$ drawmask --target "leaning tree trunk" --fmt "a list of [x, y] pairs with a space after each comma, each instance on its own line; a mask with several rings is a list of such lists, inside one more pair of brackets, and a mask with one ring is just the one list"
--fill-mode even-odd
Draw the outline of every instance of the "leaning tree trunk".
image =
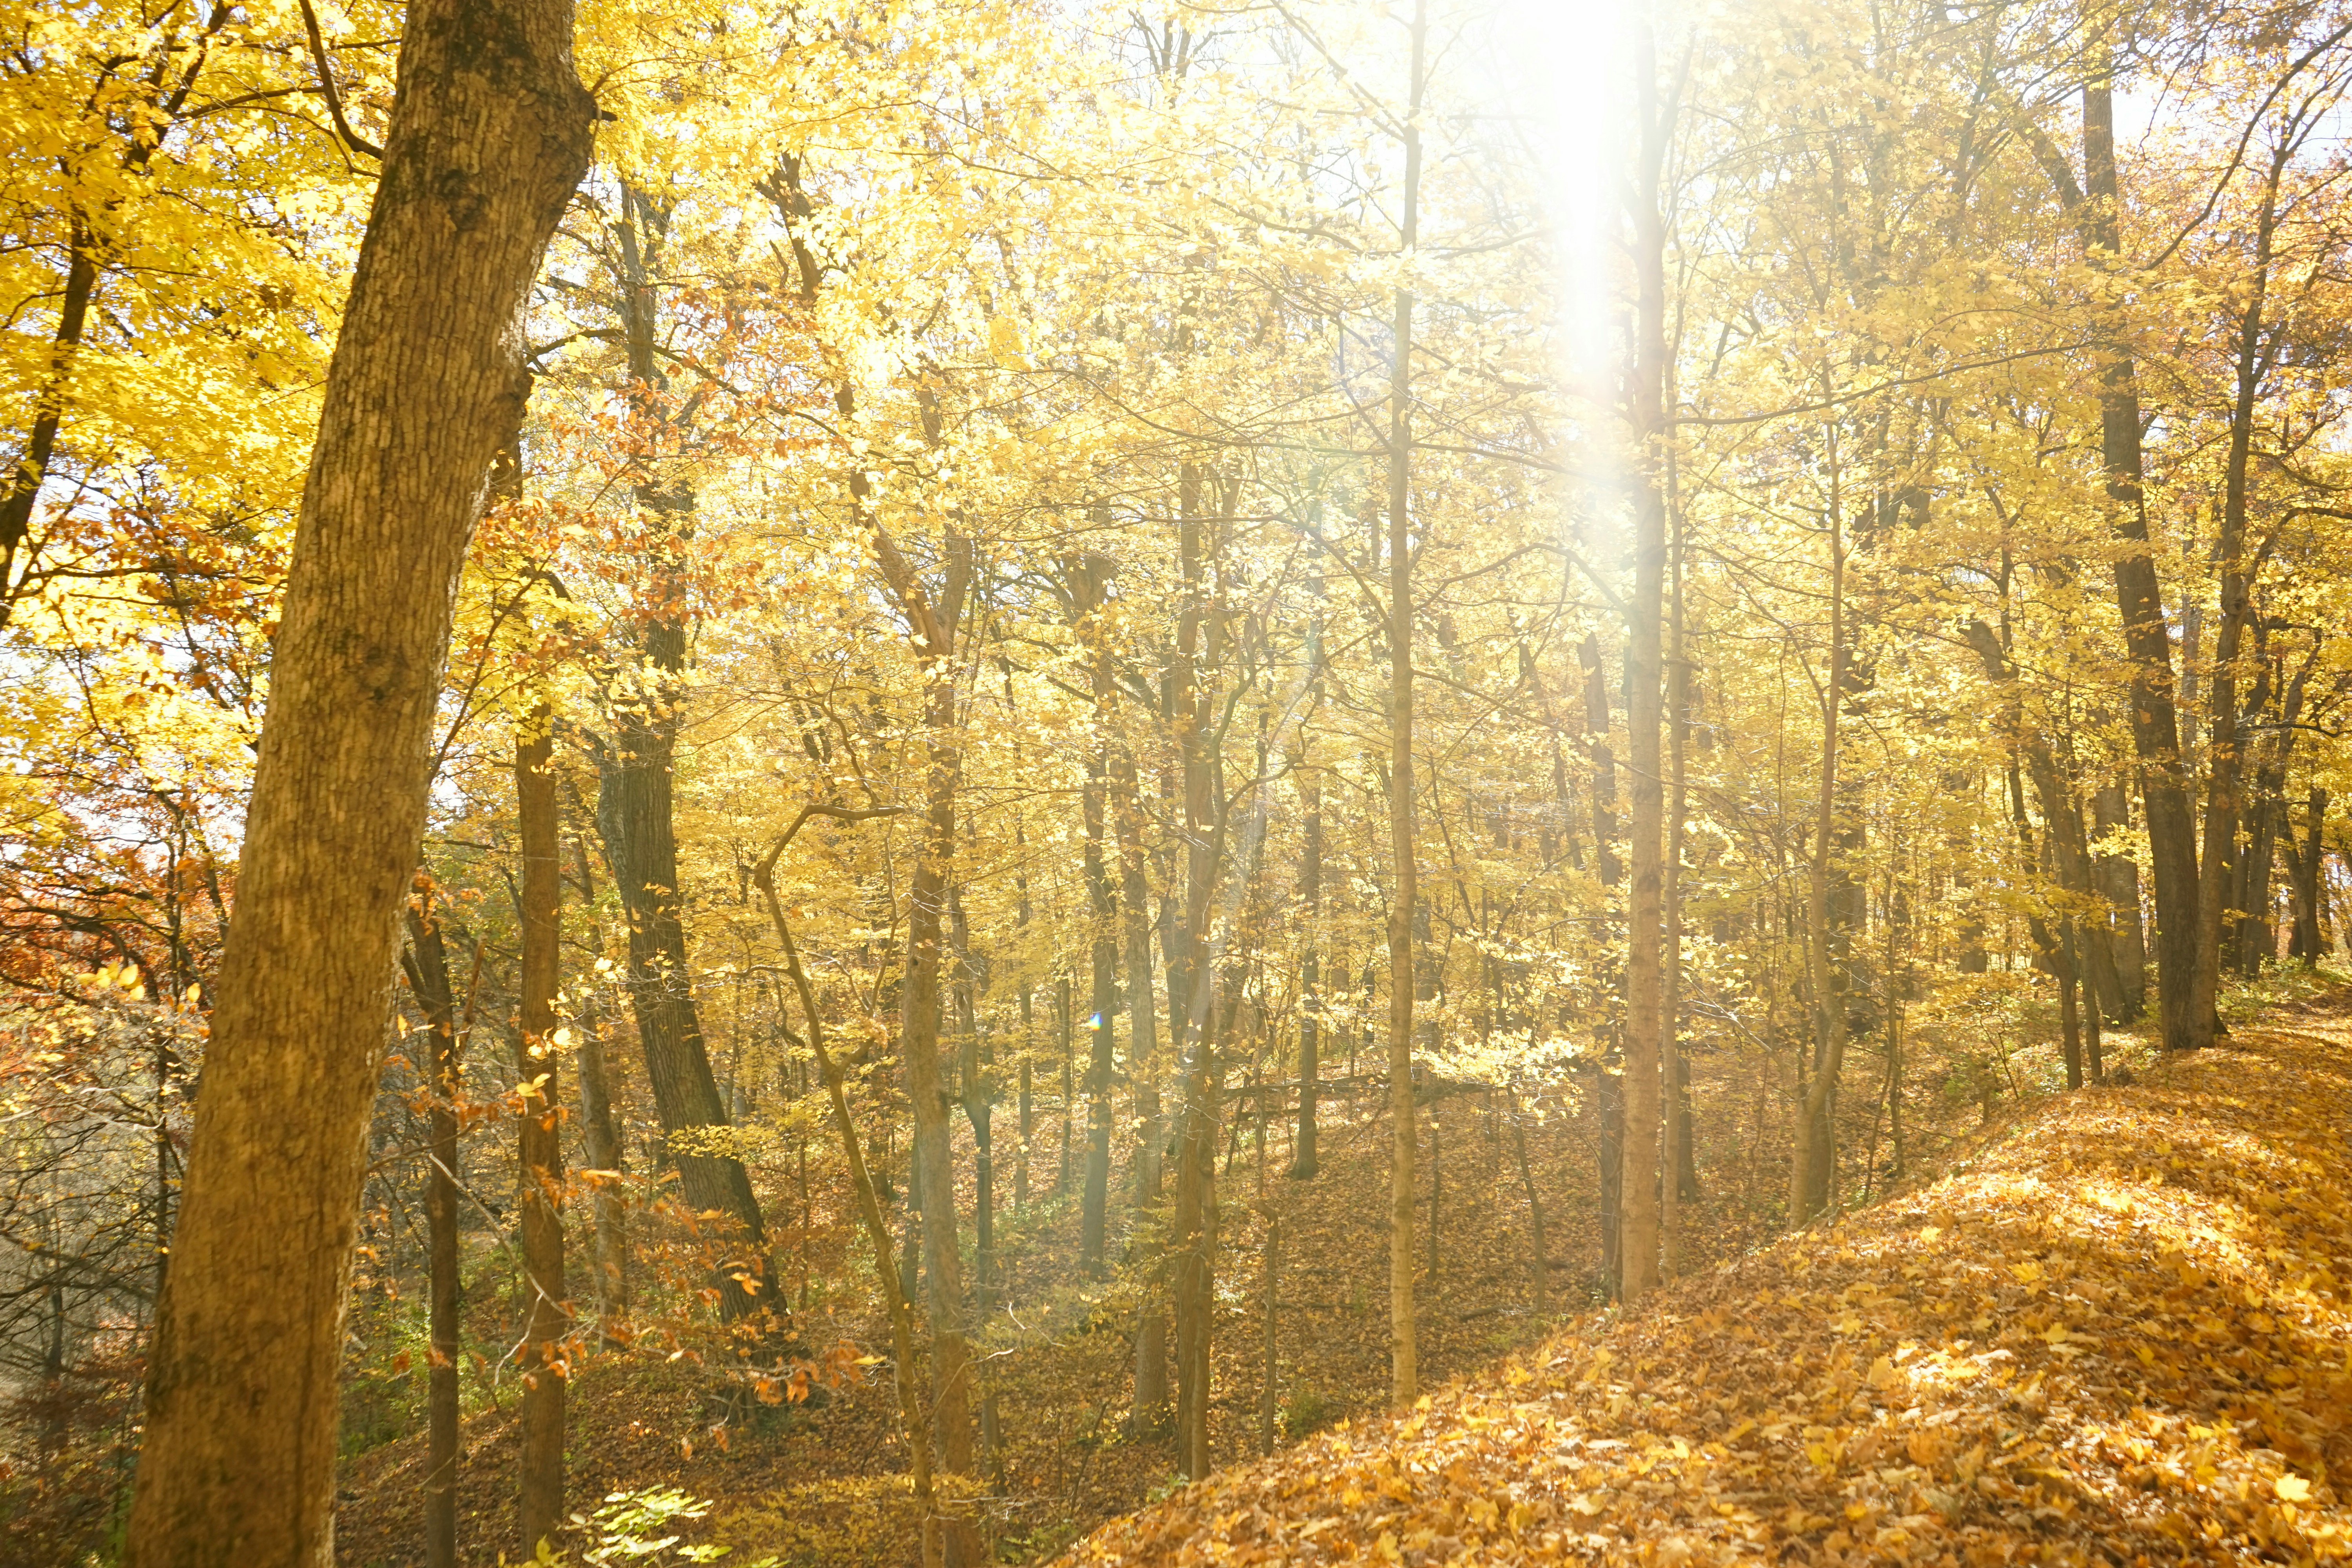
[[[726, 1129], [731, 1121], [716, 1082], [691, 986], [680, 901], [674, 813], [675, 735], [664, 697], [661, 715], [628, 710], [600, 766], [598, 824], [628, 923], [627, 984], [652, 1096], [685, 1202], [697, 1212], [723, 1214], [737, 1228], [713, 1277], [723, 1319], [738, 1323], [782, 1306], [771, 1279], [762, 1214], [745, 1167], [733, 1154], [712, 1150], [706, 1129]], [[664, 622], [647, 637], [656, 668], [673, 672], [683, 667], [683, 627]]]
[[319, 1565], [330, 1562], [344, 1300], [401, 907], [425, 817], [430, 742], [457, 580], [494, 458], [528, 394], [520, 314], [545, 245], [589, 159], [594, 107], [572, 70], [569, 0], [419, 0], [408, 12], [387, 153], [328, 380], [276, 645], [269, 698], [168, 1287], [159, 1309], [126, 1560], [142, 1567]]
[[[2140, 417], [2134, 358], [2123, 337], [2119, 306], [2102, 307], [2098, 363], [2103, 457], [2113, 528], [2125, 544], [2114, 563], [2114, 576], [2127, 655], [2135, 667], [2130, 699], [2134, 745], [2140, 773], [2154, 883], [2161, 1025], [2165, 1049], [2193, 1048], [2211, 1042], [2211, 1016], [2197, 1006], [2198, 880], [2193, 810], [2183, 764], [2175, 703], [2171, 647], [2147, 527]], [[2086, 177], [2077, 205], [2087, 258], [2102, 273], [2120, 270], [2119, 184], [2113, 142], [2113, 83], [2105, 43], [2084, 90], [2083, 122]], [[2115, 25], [2113, 12], [2096, 26]]]

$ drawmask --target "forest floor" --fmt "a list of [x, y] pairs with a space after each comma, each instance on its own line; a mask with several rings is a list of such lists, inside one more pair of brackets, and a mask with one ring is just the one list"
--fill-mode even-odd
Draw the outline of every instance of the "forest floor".
[[[984, 1525], [1000, 1562], [1036, 1561], [1112, 1520], [1075, 1551], [1081, 1563], [1631, 1561], [2118, 1561], [2260, 1553], [2316, 1559], [2348, 1542], [2326, 1467], [2345, 1467], [2351, 1395], [2352, 990], [2284, 1003], [2305, 984], [2257, 987], [2226, 1048], [2157, 1064], [2140, 1039], [2108, 1037], [2137, 1083], [2059, 1095], [2055, 1047], [2024, 1047], [2000, 1068], [2013, 1110], [1980, 1128], [1976, 1079], [1923, 1071], [1905, 1110], [1919, 1178], [1804, 1237], [1771, 1239], [1780, 1196], [1755, 1183], [1787, 1162], [1772, 1079], [1743, 1058], [1701, 1059], [1694, 1081], [1706, 1190], [1687, 1209], [1690, 1277], [1629, 1313], [1599, 1300], [1598, 1130], [1588, 1097], [1545, 1110], [1472, 1092], [1431, 1107], [1423, 1156], [1439, 1155], [1438, 1242], [1420, 1286], [1423, 1376], [1441, 1390], [1401, 1421], [1386, 1417], [1386, 1119], [1328, 1105], [1319, 1179], [1286, 1182], [1287, 1126], [1236, 1118], [1223, 1163], [1211, 1482], [1180, 1489], [1166, 1436], [1129, 1423], [1139, 1279], [1092, 1282], [1077, 1268], [1076, 1202], [1055, 1194], [1052, 1127], [1040, 1118], [1034, 1203], [999, 1210], [1003, 1302], [982, 1342], [998, 1421]], [[708, 1503], [701, 1516], [635, 1533], [729, 1544], [734, 1563], [898, 1565], [913, 1533], [894, 1407], [883, 1375], [732, 1426], [713, 1420], [707, 1373], [640, 1346], [588, 1361], [572, 1386], [569, 1468], [574, 1510], [659, 1486]], [[345, 1568], [420, 1563], [423, 1436], [405, 1419], [356, 1448], [345, 1468], [337, 1552]], [[460, 1488], [461, 1562], [512, 1561], [513, 1392], [486, 1380], [470, 1392]], [[807, 1233], [817, 1294], [799, 1320], [808, 1343], [886, 1343], [846, 1227], [823, 1224], [842, 1195], [818, 1192]], [[467, 1339], [495, 1359], [513, 1305], [483, 1283]], [[1532, 1196], [1546, 1215], [1548, 1312], [1532, 1300]], [[1278, 1262], [1274, 1376], [1267, 1376], [1265, 1301], [1268, 1262]], [[1861, 1106], [1843, 1138], [1874, 1148], [1876, 1114]], [[609, 1526], [562, 1542], [578, 1562]]]
[[1631, 1312], [1595, 1314], [1534, 1349], [1432, 1394], [1409, 1413], [1349, 1424], [1181, 1491], [1100, 1530], [1068, 1554], [1070, 1564], [1641, 1563], [2141, 1563], [2182, 1561], [2328, 1562], [2352, 1554], [2352, 992], [2340, 991], [2238, 1022], [2225, 1047], [2140, 1068], [2134, 1083], [2041, 1100], [1948, 1161], [1940, 1177], [1677, 1283]]

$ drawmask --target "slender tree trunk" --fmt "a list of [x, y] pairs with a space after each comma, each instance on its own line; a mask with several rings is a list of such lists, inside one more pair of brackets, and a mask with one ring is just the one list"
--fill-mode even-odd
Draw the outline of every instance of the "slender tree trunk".
[[1278, 1330], [1282, 1229], [1280, 1210], [1270, 1206], [1266, 1209], [1266, 1227], [1262, 1289], [1263, 1321], [1261, 1351], [1263, 1372], [1258, 1415], [1258, 1445], [1261, 1454], [1270, 1454], [1275, 1447], [1276, 1416], [1279, 1396]]
[[856, 1210], [871, 1247], [876, 1274], [882, 1289], [892, 1335], [894, 1381], [908, 1449], [911, 1488], [921, 1520], [919, 1548], [923, 1568], [940, 1568], [947, 1534], [934, 1498], [930, 1463], [931, 1436], [929, 1417], [919, 1385], [912, 1297], [892, 1258], [892, 1239], [877, 1185], [871, 1176], [847, 1100], [844, 1075], [824, 1041], [823, 1014], [798, 955], [772, 883], [773, 867], [792, 836], [786, 835], [754, 872], [802, 1008], [811, 1047], [824, 1081], [835, 1130], [848, 1164]]
[[1549, 1312], [1549, 1266], [1546, 1230], [1540, 1200], [1534, 1182], [1528, 1152], [1525, 1124], [1515, 1100], [1509, 1110], [1517, 1166], [1528, 1208], [1531, 1285], [1532, 1289], [1531, 1312], [1539, 1322]]
[[590, 1003], [580, 1009], [581, 1040], [578, 1055], [582, 1128], [594, 1182], [595, 1267], [600, 1343], [614, 1344], [628, 1310], [625, 1201], [617, 1187], [625, 1158], [614, 1112], [603, 1034], [604, 1022], [601, 1011]]
[[419, 0], [407, 15], [386, 157], [330, 369], [274, 653], [270, 695], [245, 835], [236, 911], [224, 952], [171, 1272], [151, 1349], [143, 1441], [124, 1560], [139, 1568], [311, 1565], [330, 1562], [344, 1301], [402, 902], [425, 819], [432, 730], [458, 576], [494, 458], [528, 395], [520, 315], [547, 239], [586, 167], [594, 109], [571, 68], [572, 7], [562, 0]]
[[1659, 1188], [1660, 1113], [1669, 1023], [1664, 1011], [1664, 773], [1662, 751], [1664, 633], [1667, 541], [1663, 444], [1665, 438], [1664, 221], [1660, 210], [1664, 162], [1674, 109], [1659, 100], [1654, 35], [1644, 26], [1638, 35], [1635, 71], [1641, 140], [1633, 212], [1637, 289], [1634, 364], [1631, 393], [1635, 482], [1633, 546], [1634, 567], [1627, 659], [1629, 750], [1633, 770], [1625, 1040], [1625, 1108], [1622, 1289], [1623, 1300], [1634, 1301], [1659, 1284]]
[[[2293, 892], [2294, 922], [2291, 955], [2305, 969], [2315, 968], [2323, 949], [2321, 887], [2325, 849], [2323, 833], [2328, 798], [2326, 789], [2314, 786], [2306, 796], [2306, 838], [2294, 858]], [[2293, 848], [2293, 827], [2291, 822], [2284, 826], [2284, 834]]]
[[[1414, 618], [1411, 518], [1413, 292], [1409, 284], [1398, 288], [1393, 301], [1388, 474], [1390, 726], [1389, 795], [1392, 882], [1388, 916], [1390, 999], [1389, 1080], [1391, 1122], [1390, 1227], [1391, 1403], [1409, 1405], [1418, 1391], [1415, 1330], [1413, 1223], [1416, 1125], [1412, 1073], [1415, 975], [1413, 923], [1417, 899], [1413, 675]], [[1415, 0], [1411, 33], [1408, 109], [1402, 132], [1404, 160], [1400, 247], [1410, 258], [1418, 244], [1418, 206], [1423, 153], [1418, 115], [1423, 93], [1427, 2]]]
[[[2252, 612], [2246, 552], [2249, 468], [2256, 405], [2266, 363], [2263, 321], [2280, 175], [2286, 153], [2281, 150], [2272, 159], [2255, 226], [2254, 252], [2244, 283], [2247, 292], [2238, 325], [2234, 387], [2218, 548], [2221, 616], [2207, 699], [2208, 786], [2203, 849], [2204, 874], [2198, 884], [2196, 949], [2191, 1008], [2209, 1032], [2213, 1028], [2230, 879], [2221, 872], [2232, 858], [2242, 811], [2242, 744], [2238, 724], [2237, 658]], [[2258, 842], [2253, 851], [2268, 859], [2270, 844]]]
[[87, 329], [89, 310], [99, 280], [95, 240], [78, 213], [68, 219], [69, 258], [46, 378], [34, 407], [25, 447], [0, 501], [0, 626], [6, 626], [14, 607], [16, 553], [27, 539], [33, 510], [48, 475], [75, 361]]
[[1147, 1274], [1137, 1328], [1132, 1410], [1139, 1431], [1154, 1434], [1165, 1428], [1170, 1404], [1163, 1250], [1158, 1232], [1167, 1134], [1160, 1092], [1156, 993], [1151, 963], [1151, 936], [1138, 770], [1132, 752], [1122, 745], [1111, 754], [1110, 770], [1122, 871], [1121, 898], [1125, 926], [1130, 1074], [1133, 1079], [1138, 1127], [1134, 1163], [1136, 1226], [1130, 1245]]
[[[1297, 1070], [1299, 1086], [1293, 1156], [1287, 1175], [1292, 1180], [1314, 1180], [1318, 1169], [1318, 1104], [1320, 1059], [1322, 870], [1325, 834], [1320, 776], [1310, 764], [1303, 725], [1296, 764], [1303, 824], [1303, 841], [1298, 875], [1301, 933]], [[1322, 620], [1318, 612], [1308, 628], [1308, 713], [1319, 707], [1321, 682]], [[1310, 593], [1320, 599], [1320, 577], [1310, 582]]]
[[431, 1034], [425, 1209], [428, 1242], [427, 1454], [423, 1490], [424, 1542], [428, 1568], [455, 1568], [460, 1401], [459, 1365], [462, 1301], [457, 1204], [458, 1124], [454, 1102], [460, 1084], [455, 1007], [441, 921], [429, 907], [433, 885], [421, 872], [416, 879], [417, 902], [404, 912], [410, 943], [402, 955], [404, 971]]
[[1059, 1050], [1059, 1086], [1063, 1114], [1061, 1121], [1055, 1191], [1057, 1197], [1067, 1194], [1072, 1165], [1072, 1133], [1076, 1102], [1073, 1072], [1073, 1000], [1071, 982], [1066, 975], [1057, 978], [1055, 994], [1057, 1039]]
[[521, 905], [519, 1023], [519, 1161], [521, 1189], [520, 1243], [530, 1307], [520, 1361], [523, 1386], [519, 1420], [520, 1482], [518, 1509], [521, 1555], [527, 1561], [561, 1525], [563, 1512], [567, 1340], [570, 1333], [562, 1208], [564, 1176], [560, 1129], [556, 999], [560, 983], [561, 843], [556, 784], [552, 768], [551, 716], [542, 703], [534, 709], [516, 740], [515, 775], [519, 810]]
[[941, 1468], [953, 1474], [971, 1474], [973, 1467], [969, 1355], [964, 1330], [963, 1279], [948, 1118], [948, 1095], [940, 1068], [939, 1032], [948, 878], [953, 851], [961, 753], [953, 739], [954, 685], [944, 672], [933, 674], [925, 712], [930, 734], [923, 847], [909, 891], [908, 956], [902, 994], [900, 1041], [915, 1126], [915, 1180], [922, 1217], [922, 1260], [932, 1338], [932, 1395]]
[[1670, 451], [1666, 458], [1669, 512], [1673, 531], [1666, 679], [1668, 741], [1665, 854], [1662, 899], [1664, 932], [1663, 1030], [1665, 1148], [1661, 1215], [1662, 1269], [1669, 1279], [1681, 1274], [1685, 1228], [1682, 1204], [1698, 1195], [1686, 1058], [1681, 1049], [1683, 933], [1681, 874], [1687, 825], [1687, 756], [1691, 700], [1684, 593], [1684, 519], [1675, 481], [1674, 456]]
[[[1106, 1261], [1111, 1135], [1118, 953], [1118, 914], [1107, 849], [1110, 741], [1105, 731], [1089, 758], [1082, 801], [1085, 836], [1083, 870], [1090, 905], [1089, 948], [1092, 987], [1092, 1048], [1085, 1084], [1089, 1115], [1081, 1212], [1081, 1266], [1090, 1274], [1100, 1275]], [[1089, 647], [1096, 722], [1099, 731], [1108, 731], [1113, 692], [1108, 647], [1097, 615], [1102, 606], [1104, 584], [1090, 556], [1070, 567], [1068, 574], [1080, 621], [1080, 634]], [[1149, 991], [1139, 1000], [1130, 996], [1130, 1010], [1139, 1015], [1152, 1010]]]
[[1790, 1207], [1790, 1228], [1801, 1229], [1831, 1203], [1834, 1161], [1831, 1111], [1848, 1033], [1844, 972], [1834, 941], [1831, 885], [1834, 874], [1833, 846], [1838, 837], [1836, 802], [1840, 757], [1840, 716], [1844, 698], [1846, 662], [1844, 583], [1845, 559], [1834, 434], [1830, 441], [1829, 566], [1829, 658], [1822, 695], [1820, 780], [1807, 909], [1808, 953], [1815, 1024], [1815, 1061], [1810, 1082], [1803, 1085], [1799, 1104]]

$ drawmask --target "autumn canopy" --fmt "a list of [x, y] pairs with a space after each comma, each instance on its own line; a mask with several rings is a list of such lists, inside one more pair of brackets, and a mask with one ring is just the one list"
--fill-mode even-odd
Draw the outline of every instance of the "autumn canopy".
[[1186, 1563], [2333, 1561], [2352, 1554], [2347, 1091], [2352, 982], [2352, 3], [1413, 0], [1107, 6], [1061, 1], [0, 0], [0, 1539], [42, 1565]]

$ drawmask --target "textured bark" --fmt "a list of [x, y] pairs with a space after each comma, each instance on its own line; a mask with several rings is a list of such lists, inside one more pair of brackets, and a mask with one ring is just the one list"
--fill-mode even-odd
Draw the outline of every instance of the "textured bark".
[[335, 1437], [345, 1294], [401, 906], [425, 816], [431, 732], [459, 573], [495, 456], [527, 395], [520, 313], [548, 237], [587, 164], [594, 108], [571, 69], [572, 7], [562, 0], [421, 0], [408, 14], [387, 153], [331, 369], [275, 649], [272, 681], [174, 1250], [151, 1358], [146, 1426], [125, 1560], [141, 1567], [331, 1563]]
[[521, 1560], [529, 1561], [562, 1522], [567, 1355], [563, 1344], [572, 1327], [566, 1292], [562, 1201], [564, 1181], [555, 1034], [560, 966], [561, 839], [556, 783], [552, 768], [551, 716], [542, 704], [535, 708], [517, 738], [514, 771], [518, 802], [520, 872], [518, 1162], [521, 1194], [520, 1227], [524, 1284], [530, 1303], [519, 1361], [523, 1387], [520, 1406], [518, 1521]]
[[[2166, 1049], [2187, 1049], [2211, 1043], [2211, 1013], [2197, 1007], [2198, 879], [2193, 816], [2175, 708], [2172, 651], [2147, 521], [2140, 414], [2134, 360], [2124, 338], [2119, 305], [2103, 305], [2098, 362], [2103, 458], [2113, 529], [2126, 546], [2115, 560], [2114, 577], [2127, 654], [2132, 662], [2131, 727], [2140, 778], [2153, 871], [2162, 1037]], [[2111, 10], [2093, 23], [2099, 31], [2084, 100], [2084, 182], [2076, 202], [2086, 257], [2103, 272], [2120, 267], [2119, 184], [2113, 142], [2113, 82], [2105, 29], [2118, 23]]]

